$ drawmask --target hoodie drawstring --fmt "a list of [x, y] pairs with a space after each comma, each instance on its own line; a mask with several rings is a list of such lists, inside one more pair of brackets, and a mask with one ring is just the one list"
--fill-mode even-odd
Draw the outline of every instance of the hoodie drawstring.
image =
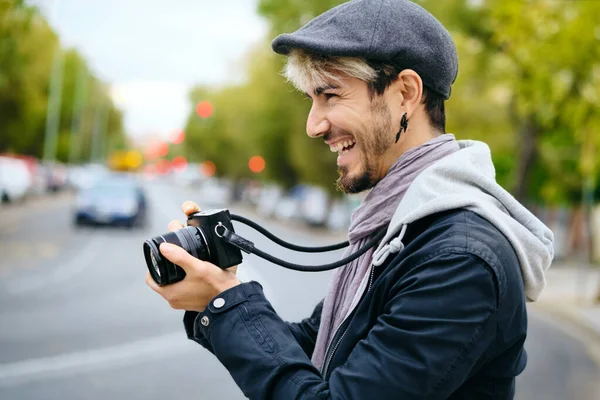
[[377, 267], [384, 263], [389, 255], [400, 252], [404, 249], [404, 245], [402, 242], [403, 236], [405, 235], [408, 225], [404, 224], [401, 229], [399, 236], [395, 238], [388, 243], [383, 247], [375, 252], [373, 256], [373, 260], [372, 264]]

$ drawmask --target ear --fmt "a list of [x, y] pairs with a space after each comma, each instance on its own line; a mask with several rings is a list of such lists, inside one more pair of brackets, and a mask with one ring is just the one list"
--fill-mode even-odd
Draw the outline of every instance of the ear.
[[398, 80], [393, 84], [400, 95], [400, 104], [407, 114], [409, 119], [422, 102], [423, 90], [423, 85], [422, 80], [418, 74], [413, 70], [409, 69], [404, 69], [398, 75]]

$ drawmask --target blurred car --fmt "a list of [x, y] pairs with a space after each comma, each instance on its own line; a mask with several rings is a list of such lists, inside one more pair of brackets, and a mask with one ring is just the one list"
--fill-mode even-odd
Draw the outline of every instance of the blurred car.
[[0, 156], [0, 199], [2, 203], [17, 201], [24, 199], [32, 185], [32, 178], [31, 173], [25, 161], [17, 158]]
[[65, 188], [67, 181], [67, 167], [62, 164], [55, 162], [46, 162], [41, 165], [46, 175], [47, 185], [48, 191], [53, 192], [57, 192]]
[[188, 164], [186, 168], [179, 171], [174, 171], [172, 178], [175, 183], [183, 187], [197, 187], [201, 186], [207, 177], [203, 174], [200, 168], [197, 164]]
[[74, 220], [75, 226], [90, 225], [110, 225], [132, 227], [142, 227], [146, 224], [147, 212], [147, 203], [145, 191], [134, 179], [121, 177], [109, 177], [98, 181], [94, 185], [79, 192], [76, 201]]
[[72, 166], [68, 169], [67, 183], [70, 188], [77, 190], [83, 190], [91, 187], [98, 181], [109, 175], [109, 171], [104, 166], [96, 164], [88, 164], [90, 165]]
[[5, 159], [7, 158], [21, 161], [27, 168], [29, 176], [29, 186], [25, 197], [32, 195], [41, 195], [47, 192], [47, 180], [44, 172], [38, 159], [32, 156], [17, 154], [2, 154], [0, 157]]
[[207, 178], [202, 184], [199, 190], [203, 205], [207, 208], [221, 208], [226, 207], [230, 204], [232, 191], [233, 187], [231, 182], [225, 179], [213, 178]]
[[309, 224], [315, 226], [323, 226], [327, 223], [328, 213], [330, 210], [329, 198], [327, 192], [323, 189], [316, 186], [308, 185], [304, 187], [304, 192], [301, 198], [300, 209], [303, 219]]

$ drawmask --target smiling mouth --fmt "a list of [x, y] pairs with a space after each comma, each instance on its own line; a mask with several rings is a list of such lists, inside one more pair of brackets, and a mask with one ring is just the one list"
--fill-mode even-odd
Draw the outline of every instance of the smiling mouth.
[[349, 151], [355, 146], [356, 142], [354, 139], [350, 139], [337, 143], [336, 145], [330, 146], [330, 151], [339, 153], [340, 156], [345, 154]]
[[354, 143], [349, 146], [345, 148], [343, 148], [340, 152], [339, 150], [338, 156], [342, 156], [346, 154], [354, 148], [355, 144], [356, 143]]

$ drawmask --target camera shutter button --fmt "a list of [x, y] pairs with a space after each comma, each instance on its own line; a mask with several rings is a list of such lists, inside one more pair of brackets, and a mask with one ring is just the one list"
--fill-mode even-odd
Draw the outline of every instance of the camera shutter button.
[[222, 298], [218, 298], [213, 301], [213, 306], [216, 308], [220, 308], [224, 306], [225, 304], [225, 300]]
[[201, 324], [204, 326], [208, 326], [209, 324], [209, 320], [207, 316], [203, 316], [201, 319]]

